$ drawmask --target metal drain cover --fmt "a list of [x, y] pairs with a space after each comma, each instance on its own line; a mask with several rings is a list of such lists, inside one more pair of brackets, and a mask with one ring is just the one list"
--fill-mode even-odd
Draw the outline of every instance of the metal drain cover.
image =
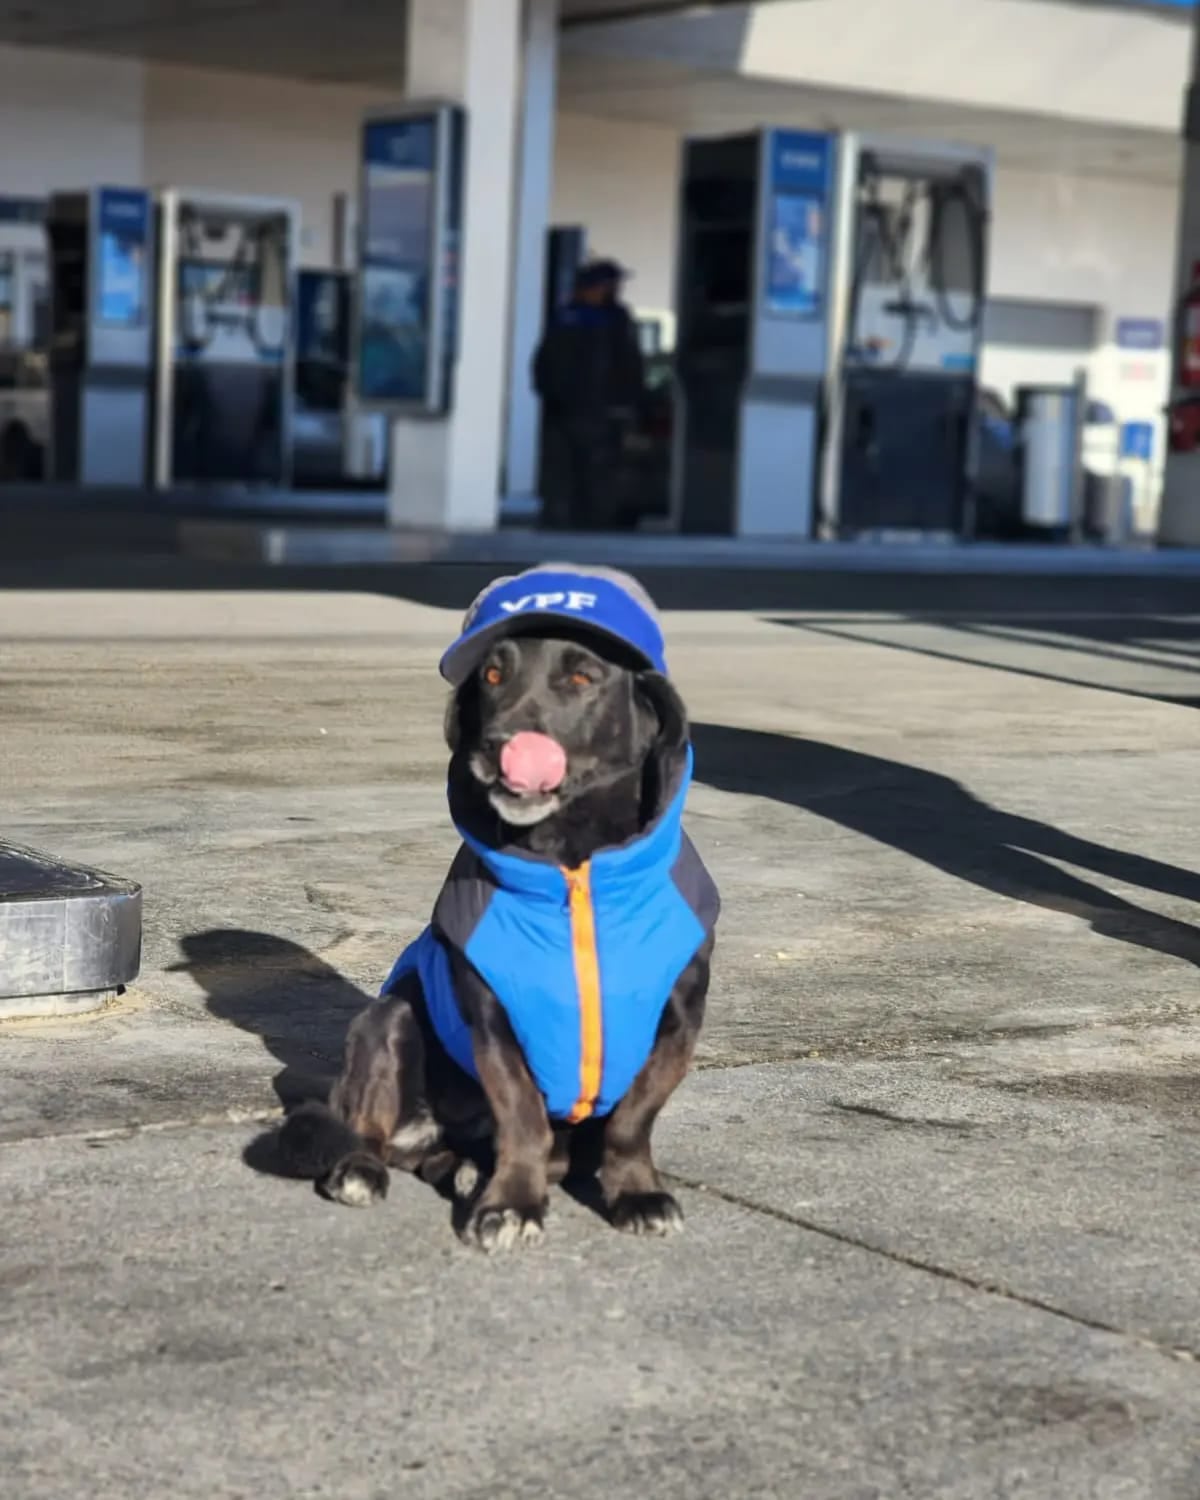
[[136, 977], [140, 967], [142, 894], [140, 885], [0, 839], [0, 1018], [66, 1014], [94, 1008]]

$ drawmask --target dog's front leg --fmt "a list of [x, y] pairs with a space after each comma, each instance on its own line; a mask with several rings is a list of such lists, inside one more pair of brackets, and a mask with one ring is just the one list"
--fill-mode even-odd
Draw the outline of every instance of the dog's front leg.
[[683, 1214], [675, 1198], [663, 1188], [651, 1154], [651, 1134], [657, 1116], [688, 1071], [703, 1019], [708, 985], [712, 944], [711, 939], [698, 953], [676, 983], [662, 1017], [652, 1053], [607, 1122], [600, 1176], [605, 1202], [614, 1226], [625, 1232], [664, 1235], [682, 1228]]
[[470, 1023], [476, 1067], [494, 1122], [495, 1170], [466, 1221], [465, 1235], [489, 1253], [542, 1239], [547, 1205], [548, 1171], [553, 1139], [544, 1103], [500, 1002], [478, 974], [464, 962], [455, 962], [455, 979], [459, 1000]]

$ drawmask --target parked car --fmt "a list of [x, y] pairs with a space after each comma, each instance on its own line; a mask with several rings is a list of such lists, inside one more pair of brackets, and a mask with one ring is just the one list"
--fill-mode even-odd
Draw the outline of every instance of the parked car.
[[0, 480], [23, 481], [40, 479], [44, 474], [49, 431], [49, 394], [46, 355], [35, 351], [21, 350], [0, 350]]

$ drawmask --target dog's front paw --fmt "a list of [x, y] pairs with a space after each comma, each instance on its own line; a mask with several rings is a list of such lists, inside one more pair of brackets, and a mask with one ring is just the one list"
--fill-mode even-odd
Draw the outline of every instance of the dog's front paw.
[[520, 1245], [536, 1244], [544, 1237], [545, 1205], [527, 1206], [514, 1206], [481, 1203], [473, 1212], [467, 1222], [465, 1238], [488, 1254], [510, 1250]]
[[641, 1235], [665, 1236], [683, 1230], [684, 1216], [676, 1199], [669, 1193], [656, 1191], [641, 1193], [628, 1192], [620, 1194], [611, 1205], [610, 1214], [614, 1227], [623, 1232]]
[[364, 1152], [356, 1152], [342, 1158], [319, 1185], [322, 1195], [345, 1206], [365, 1208], [386, 1197], [389, 1184], [389, 1176], [386, 1166], [377, 1158]]

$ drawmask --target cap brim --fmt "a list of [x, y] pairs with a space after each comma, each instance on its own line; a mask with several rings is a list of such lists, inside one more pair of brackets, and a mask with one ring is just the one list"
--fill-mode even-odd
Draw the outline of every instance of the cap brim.
[[499, 620], [459, 638], [444, 654], [439, 665], [440, 674], [453, 687], [458, 688], [480, 664], [497, 640], [539, 633], [549, 621], [568, 627], [571, 635], [595, 638], [598, 648], [617, 646], [620, 655], [649, 670], [656, 670], [654, 661], [619, 634], [595, 623], [552, 610], [540, 611], [530, 609], [522, 612], [519, 619]]

